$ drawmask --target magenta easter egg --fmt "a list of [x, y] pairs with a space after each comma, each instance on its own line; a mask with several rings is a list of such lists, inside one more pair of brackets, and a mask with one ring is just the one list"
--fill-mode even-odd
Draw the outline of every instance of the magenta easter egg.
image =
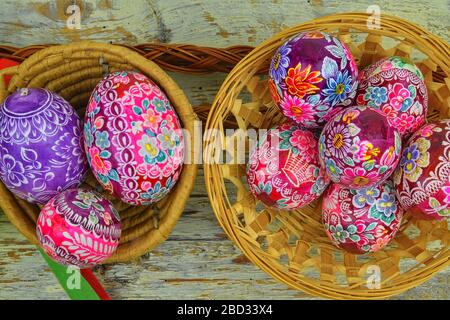
[[269, 88], [273, 99], [284, 115], [299, 125], [309, 129], [322, 127], [332, 116], [343, 108], [351, 104], [357, 87], [358, 70], [352, 55], [344, 43], [335, 37], [325, 33], [316, 31], [299, 33], [285, 42], [276, 52], [272, 59], [269, 71]]
[[250, 190], [254, 195], [258, 199], [268, 206], [280, 209], [291, 210], [300, 208], [318, 198], [327, 187], [329, 180], [319, 165], [317, 149], [317, 141], [313, 134], [291, 123], [287, 123], [270, 129], [251, 153], [247, 169], [247, 179]]
[[128, 204], [137, 205], [147, 205], [158, 201], [165, 197], [174, 187], [180, 175], [184, 158], [184, 145], [182, 128], [178, 117], [166, 95], [155, 83], [142, 74], [124, 71], [111, 74], [99, 82], [91, 96], [85, 118], [84, 132], [86, 153], [92, 170], [97, 179], [105, 189]]
[[345, 109], [339, 113], [325, 125], [319, 139], [319, 157], [322, 165], [333, 182], [341, 184], [352, 189], [366, 188], [383, 182], [391, 175], [400, 159], [401, 145], [401, 138], [396, 129], [389, 124], [386, 117], [377, 110], [362, 106], [358, 106]]
[[90, 268], [102, 262], [113, 254], [118, 245], [121, 232], [120, 219], [119, 214], [110, 202], [98, 193], [84, 188], [66, 190], [50, 200], [42, 209], [37, 220], [37, 235], [40, 243], [47, 255], [60, 264], [76, 266], [80, 268]]
[[392, 57], [383, 59], [361, 71], [359, 78], [359, 83], [356, 100], [357, 104], [364, 105], [380, 110], [386, 115], [390, 124], [396, 128], [402, 136], [406, 138], [414, 132], [426, 122], [426, 117], [428, 106], [428, 97], [427, 90], [422, 73], [415, 65], [400, 57]]
[[391, 180], [387, 180], [386, 182], [374, 187], [352, 190], [337, 184], [332, 183], [324, 195], [322, 206], [322, 214], [324, 226], [326, 233], [334, 245], [351, 253], [360, 254], [371, 252], [375, 252], [381, 249], [393, 239], [400, 226], [403, 215], [403, 210], [396, 199], [394, 186]]
[[414, 133], [403, 148], [401, 160], [399, 165], [394, 175], [394, 182], [396, 186], [397, 196], [404, 209], [410, 212], [419, 219], [430, 220], [435, 219], [439, 220], [450, 217], [450, 120], [443, 120], [431, 123], [422, 126], [416, 133]]
[[83, 180], [87, 171], [87, 163], [82, 144], [82, 122], [73, 107], [60, 96], [45, 89], [35, 88], [25, 88], [17, 91], [6, 98], [0, 108], [0, 177], [5, 186], [17, 196], [30, 202], [44, 204], [61, 191], [79, 186]]

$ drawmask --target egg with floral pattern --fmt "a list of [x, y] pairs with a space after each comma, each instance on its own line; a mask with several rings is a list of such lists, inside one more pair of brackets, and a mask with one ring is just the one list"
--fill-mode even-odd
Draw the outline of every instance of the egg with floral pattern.
[[90, 268], [101, 263], [113, 254], [118, 245], [121, 232], [120, 216], [109, 200], [98, 193], [84, 188], [78, 189], [68, 189], [57, 195], [44, 205], [38, 217], [36, 226], [37, 236], [41, 246], [50, 258], [61, 264], [76, 266], [80, 268]]
[[320, 128], [336, 113], [353, 102], [357, 85], [358, 70], [353, 57], [346, 45], [337, 38], [324, 32], [314, 31], [309, 31], [297, 35], [287, 40], [275, 53], [271, 61], [269, 72], [269, 87], [272, 98], [284, 115], [299, 125], [309, 129]]
[[394, 174], [394, 180], [397, 192], [397, 196], [404, 209], [410, 212], [417, 218], [427, 220], [435, 220], [448, 219], [450, 216], [450, 120], [442, 120], [422, 126], [419, 130], [414, 133], [403, 148], [402, 155], [399, 166]]
[[104, 189], [108, 191], [126, 203], [133, 205], [149, 205], [162, 199], [173, 189], [180, 175], [184, 158], [184, 146], [183, 133], [178, 116], [166, 95], [158, 85], [141, 73], [121, 71], [110, 74], [98, 83], [90, 98], [85, 118], [84, 133], [86, 154], [93, 173]]
[[365, 105], [382, 111], [388, 119], [389, 123], [397, 129], [401, 135], [406, 138], [414, 132], [426, 122], [426, 117], [428, 106], [428, 97], [427, 90], [422, 73], [415, 65], [404, 58], [394, 56], [379, 61], [360, 72], [356, 101], [360, 105]]
[[383, 182], [391, 175], [400, 159], [401, 145], [400, 135], [396, 129], [389, 124], [387, 118], [378, 110], [363, 106], [353, 106], [340, 112], [326, 124], [319, 138], [319, 157], [322, 165], [333, 182], [341, 184], [352, 189], [366, 188]]
[[329, 184], [329, 180], [320, 166], [317, 151], [317, 140], [311, 132], [300, 128], [292, 123], [286, 123], [268, 130], [256, 147], [251, 153], [247, 167], [247, 179], [250, 190], [256, 198], [268, 206], [279, 209], [290, 210], [297, 209], [310, 203], [319, 197]]
[[391, 179], [377, 186], [355, 190], [347, 188], [338, 184], [332, 183], [324, 195], [322, 205], [322, 215], [325, 231], [328, 236], [334, 245], [351, 253], [357, 254], [361, 254], [369, 252], [375, 252], [381, 249], [391, 241], [400, 227], [402, 218], [404, 213], [395, 195], [395, 189]]
[[79, 186], [84, 179], [88, 167], [82, 145], [82, 122], [73, 107], [60, 96], [48, 90], [39, 88], [23, 88], [8, 96], [0, 107], [0, 176], [2, 181], [9, 190], [19, 197], [33, 203], [44, 204], [61, 191]]

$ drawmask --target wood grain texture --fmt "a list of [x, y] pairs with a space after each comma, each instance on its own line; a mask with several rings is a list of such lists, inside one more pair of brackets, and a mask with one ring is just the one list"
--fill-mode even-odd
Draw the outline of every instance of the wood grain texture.
[[[419, 24], [448, 41], [449, 37], [448, 15], [450, 3], [446, 0], [419, 1], [415, 0], [389, 1], [355, 0], [351, 1], [325, 0], [266, 0], [262, 1], [250, 0], [135, 0], [131, 1], [109, 0], [32, 0], [7, 0], [2, 2], [2, 8], [0, 24], [0, 41], [4, 44], [20, 46], [38, 43], [63, 43], [84, 39], [132, 44], [155, 41], [183, 43], [188, 42], [193, 44], [219, 47], [238, 44], [246, 44], [255, 45], [287, 27], [318, 17], [338, 12], [353, 11], [366, 11], [369, 5], [379, 5], [382, 12], [392, 14]], [[74, 2], [80, 5], [81, 11], [81, 29], [68, 30], [66, 23], [68, 15], [65, 9]]]
[[[74, 1], [64, 0], [51, 1], [39, 0], [11, 1], [2, 1], [2, 9], [0, 13], [0, 43], [21, 46], [38, 43], [64, 43], [82, 39], [131, 44], [154, 41], [184, 43], [221, 47], [237, 44], [255, 45], [285, 28], [319, 16], [346, 11], [365, 11], [369, 5], [378, 4], [383, 12], [393, 14], [419, 24], [448, 41], [450, 27], [448, 21], [450, 2], [441, 0], [423, 1], [408, 0], [402, 1], [381, 1], [359, 0], [350, 1], [318, 0], [303, 1], [297, 0], [191, 0], [138, 0], [130, 1], [98, 0], [76, 1], [82, 9], [80, 30], [67, 30], [65, 8]], [[113, 299], [315, 299], [311, 296], [290, 289], [274, 280], [250, 263], [225, 235], [218, 224], [210, 207], [204, 184], [203, 176], [200, 170], [195, 189], [179, 222], [167, 241], [148, 255], [128, 264], [117, 264], [96, 268], [96, 273]], [[67, 299], [64, 293], [36, 249], [25, 240], [6, 219], [4, 215], [0, 213], [0, 299]], [[225, 76], [221, 74], [214, 74], [198, 77], [176, 74], [171, 74], [186, 93], [194, 106], [211, 103]], [[429, 281], [396, 297], [396, 299], [450, 299], [450, 267]]]

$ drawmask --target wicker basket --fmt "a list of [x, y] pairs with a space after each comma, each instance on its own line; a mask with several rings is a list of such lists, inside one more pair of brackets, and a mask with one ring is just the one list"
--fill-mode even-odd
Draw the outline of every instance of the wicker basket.
[[[292, 213], [269, 209], [261, 205], [248, 190], [245, 180], [245, 165], [231, 164], [207, 164], [205, 168], [205, 180], [211, 203], [218, 220], [228, 235], [242, 250], [251, 261], [274, 278], [294, 288], [311, 294], [328, 298], [353, 299], [371, 299], [384, 298], [398, 294], [429, 279], [437, 272], [450, 264], [449, 233], [447, 222], [432, 222], [418, 221], [407, 217], [393, 242], [385, 249], [375, 253], [358, 256], [341, 251], [332, 245], [325, 233], [321, 221], [321, 200]], [[347, 13], [320, 18], [286, 30], [260, 45], [242, 60], [227, 77], [216, 97], [207, 121], [207, 129], [215, 129], [225, 133], [224, 123], [235, 121], [241, 129], [254, 128], [267, 128], [282, 121], [283, 117], [270, 98], [266, 77], [256, 76], [257, 70], [267, 68], [276, 49], [291, 36], [306, 30], [320, 30], [336, 35], [349, 46], [361, 68], [386, 56], [398, 55], [412, 58], [424, 74], [429, 92], [429, 118], [445, 118], [450, 116], [450, 49], [447, 43], [419, 27], [392, 16], [382, 16], [380, 29], [369, 29], [366, 24], [370, 15], [359, 13]], [[214, 156], [212, 146], [225, 142], [224, 137], [211, 132], [206, 136], [204, 148], [208, 157]], [[379, 266], [381, 273], [380, 289], [368, 289], [367, 280], [373, 271], [371, 265]], [[384, 49], [385, 43], [393, 45], [391, 49]]]
[[[104, 74], [121, 70], [136, 70], [146, 75], [160, 85], [172, 103], [181, 120], [183, 127], [192, 133], [194, 129], [194, 122], [197, 118], [190, 104], [182, 90], [160, 67], [130, 49], [119, 46], [89, 42], [81, 42], [68, 45], [55, 46], [40, 50], [28, 58], [19, 66], [0, 71], [0, 76], [8, 74], [13, 75], [7, 89], [0, 80], [0, 101], [20, 87], [44, 87], [61, 95], [73, 105], [81, 117], [84, 111], [92, 91]], [[120, 212], [122, 227], [122, 234], [117, 252], [104, 263], [127, 261], [139, 257], [155, 247], [167, 238], [182, 213], [194, 184], [197, 168], [195, 164], [185, 164], [180, 177], [174, 189], [166, 198], [151, 206], [130, 206], [106, 194]], [[13, 196], [0, 182], [0, 206], [13, 224], [34, 244], [38, 244], [35, 228], [35, 223], [40, 210], [38, 206], [30, 204]], [[92, 188], [99, 188], [97, 181], [90, 172], [84, 184]]]

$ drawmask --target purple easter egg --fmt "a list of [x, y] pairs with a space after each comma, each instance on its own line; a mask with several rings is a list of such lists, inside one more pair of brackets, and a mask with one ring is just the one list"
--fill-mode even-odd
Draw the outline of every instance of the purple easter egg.
[[315, 31], [299, 33], [285, 42], [276, 52], [272, 59], [269, 71], [269, 88], [273, 99], [284, 115], [305, 128], [320, 128], [335, 114], [347, 106], [351, 105], [354, 97], [357, 86], [358, 70], [353, 57], [346, 45], [338, 39], [326, 33]]
[[7, 97], [0, 108], [0, 178], [7, 188], [17, 196], [30, 202], [44, 204], [58, 193], [70, 188], [77, 187], [82, 181], [87, 170], [86, 158], [82, 148], [82, 124], [79, 117], [72, 106], [60, 96], [45, 89], [35, 88], [23, 88]]
[[401, 145], [401, 138], [399, 132], [390, 125], [386, 117], [378, 110], [363, 106], [354, 106], [340, 112], [329, 122], [325, 126], [319, 139], [319, 157], [322, 166], [326, 168], [327, 173], [332, 181], [353, 189], [359, 189], [374, 186], [386, 180], [393, 172], [400, 159]]

